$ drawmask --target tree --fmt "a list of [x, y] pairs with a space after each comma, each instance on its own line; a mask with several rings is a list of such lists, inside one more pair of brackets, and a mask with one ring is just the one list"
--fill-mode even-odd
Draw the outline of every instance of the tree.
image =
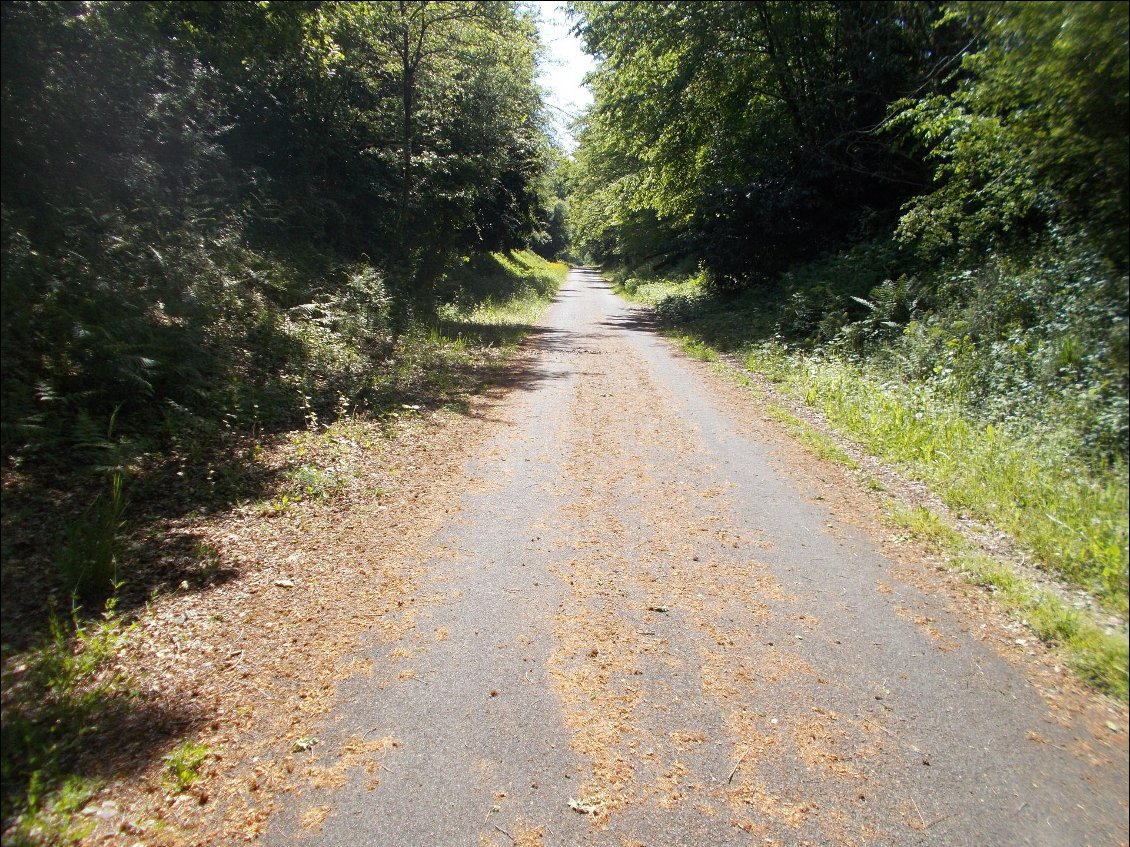
[[596, 102], [586, 122], [578, 158], [591, 173], [594, 191], [578, 204], [603, 206], [603, 212], [579, 212], [581, 222], [603, 220], [626, 233], [634, 221], [655, 218], [666, 231], [660, 242], [674, 243], [704, 259], [722, 286], [770, 276], [797, 258], [837, 242], [876, 212], [889, 215], [927, 180], [921, 161], [878, 132], [890, 104], [920, 88], [950, 55], [955, 28], [933, 26], [942, 16], [937, 4], [668, 2], [645, 4], [574, 3], [587, 49], [602, 61], [593, 81]]
[[432, 314], [436, 286], [454, 257], [523, 245], [538, 232], [548, 151], [535, 79], [536, 35], [531, 19], [512, 2], [307, 2], [4, 2], [2, 10], [3, 335], [5, 450], [34, 433], [75, 431], [80, 417], [104, 421], [120, 407], [117, 432], [159, 430], [171, 417], [207, 422], [227, 413], [236, 382], [292, 399], [304, 391], [320, 392], [313, 328], [299, 339], [292, 333], [296, 307], [337, 302], [339, 320], [360, 327], [375, 355], [388, 328], [385, 291], [391, 290], [403, 328], [415, 313]]
[[961, 62], [955, 90], [904, 102], [897, 120], [910, 127], [936, 164], [936, 189], [909, 202], [901, 231], [932, 248], [958, 244], [969, 250], [1038, 232], [1053, 224], [1087, 229], [1117, 264], [1126, 264], [1128, 213], [1128, 63], [1128, 15], [1125, 5], [1101, 2], [1050, 2], [1046, 3], [972, 3], [955, 5], [949, 15], [983, 34], [979, 48], [968, 53]]

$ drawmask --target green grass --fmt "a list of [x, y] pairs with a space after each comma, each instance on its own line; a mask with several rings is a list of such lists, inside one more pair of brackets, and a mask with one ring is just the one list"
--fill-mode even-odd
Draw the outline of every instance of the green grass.
[[113, 593], [118, 577], [118, 562], [122, 531], [125, 525], [123, 518], [125, 503], [123, 492], [123, 477], [120, 471], [112, 473], [108, 482], [108, 490], [95, 496], [82, 516], [67, 527], [63, 542], [54, 560], [65, 583], [79, 599], [99, 601]]
[[1106, 607], [1124, 616], [1127, 612], [1127, 526], [1128, 492], [1124, 467], [1097, 471], [1063, 454], [1054, 442], [1044, 441], [1037, 435], [1016, 436], [1003, 427], [972, 421], [961, 409], [937, 401], [926, 392], [882, 381], [841, 360], [787, 353], [777, 346], [764, 345], [752, 348], [745, 358], [747, 366], [777, 382], [786, 392], [819, 409], [834, 426], [861, 442], [870, 452], [899, 464], [909, 475], [928, 484], [952, 508], [993, 523], [1035, 554], [1043, 565], [1071, 583], [1095, 592]]
[[974, 553], [966, 553], [951, 559], [951, 567], [965, 575], [970, 581], [987, 588], [995, 594], [999, 602], [1046, 643], [1057, 647], [1066, 664], [1096, 688], [1125, 701], [1128, 694], [1128, 644], [1125, 636], [1109, 633], [1093, 623], [1091, 619], [1052, 594], [1036, 586], [1007, 565], [994, 558]]
[[439, 310], [438, 338], [448, 343], [461, 344], [465, 343], [506, 348], [513, 348], [525, 337], [565, 280], [569, 269], [568, 264], [546, 260], [531, 251], [517, 251], [509, 253], [494, 253], [469, 259], [452, 273], [452, 284], [458, 284], [458, 294]]
[[859, 464], [829, 437], [778, 405], [769, 403], [762, 408], [770, 418], [782, 424], [788, 433], [806, 445], [821, 458], [855, 469]]
[[963, 550], [965, 545], [963, 536], [947, 524], [935, 513], [923, 506], [907, 507], [892, 499], [887, 505], [885, 518], [890, 525], [907, 530], [908, 536], [927, 543], [935, 550]]
[[6, 843], [20, 844], [75, 843], [85, 835], [90, 826], [76, 815], [100, 787], [100, 781], [81, 770], [79, 758], [85, 737], [105, 731], [135, 696], [130, 682], [109, 668], [128, 631], [110, 603], [101, 619], [94, 622], [51, 620], [49, 640], [17, 657], [4, 657], [2, 738], [3, 810]]
[[445, 315], [456, 332], [456, 339], [461, 340], [467, 337], [483, 340], [495, 340], [499, 346], [509, 347], [517, 343], [523, 338], [528, 327], [537, 321], [549, 299], [537, 291], [525, 290], [502, 301], [489, 298], [472, 308], [464, 311], [453, 308], [447, 310]]
[[211, 753], [210, 749], [189, 739], [184, 739], [172, 751], [163, 757], [166, 764], [166, 775], [173, 788], [178, 791], [184, 791], [199, 779], [201, 767]]
[[689, 356], [700, 361], [714, 362], [718, 361], [719, 357], [718, 353], [712, 348], [701, 340], [689, 335], [676, 335], [675, 337], [683, 351]]

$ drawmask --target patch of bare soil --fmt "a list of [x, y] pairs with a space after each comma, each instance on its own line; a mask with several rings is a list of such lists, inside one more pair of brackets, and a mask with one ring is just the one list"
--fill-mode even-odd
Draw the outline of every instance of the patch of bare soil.
[[[170, 521], [161, 532], [191, 535], [207, 547], [224, 578], [205, 588], [183, 588], [155, 599], [139, 613], [117, 668], [135, 680], [146, 704], [165, 706], [183, 716], [181, 735], [207, 747], [209, 754], [197, 780], [185, 791], [175, 790], [144, 726], [103, 755], [99, 771], [113, 775], [95, 803], [114, 812], [90, 818], [97, 824], [83, 844], [212, 845], [251, 841], [261, 834], [283, 796], [313, 789], [343, 786], [350, 771], [362, 770], [368, 787], [379, 785], [382, 755], [398, 743], [395, 738], [350, 738], [339, 745], [323, 745], [314, 733], [332, 704], [338, 681], [372, 670], [356, 650], [363, 637], [391, 643], [416, 626], [418, 570], [419, 546], [458, 509], [463, 465], [493, 428], [492, 411], [507, 393], [505, 384], [472, 399], [465, 413], [405, 408], [394, 423], [356, 419], [292, 436], [262, 450], [257, 461], [276, 473], [305, 467], [315, 483], [301, 500], [276, 498], [218, 514]], [[317, 832], [329, 809], [312, 805], [299, 816], [304, 833]], [[508, 377], [518, 382], [529, 352], [514, 360]]]

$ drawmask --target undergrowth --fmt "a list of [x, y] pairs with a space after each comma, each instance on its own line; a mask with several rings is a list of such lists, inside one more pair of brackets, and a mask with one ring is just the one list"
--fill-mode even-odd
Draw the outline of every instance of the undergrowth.
[[913, 477], [928, 483], [950, 507], [989, 521], [1011, 534], [1046, 566], [1070, 582], [1096, 592], [1108, 607], [1124, 616], [1127, 611], [1127, 485], [1123, 466], [1095, 469], [1061, 450], [1054, 437], [1012, 432], [1008, 426], [977, 421], [929, 391], [883, 381], [842, 360], [790, 353], [775, 344], [753, 347], [743, 360], [750, 369], [764, 374], [789, 393], [820, 409], [831, 423], [860, 441], [870, 452], [897, 463]]
[[[61, 500], [18, 460], [5, 466], [2, 563], [5, 587], [20, 584], [21, 592], [4, 592], [3, 709], [3, 810], [4, 844], [70, 844], [85, 838], [93, 818], [80, 814], [100, 790], [102, 779], [88, 761], [106, 753], [116, 731], [142, 707], [130, 682], [113, 672], [113, 662], [129, 629], [117, 613], [117, 602], [172, 584], [190, 590], [223, 576], [224, 567], [217, 550], [199, 539], [183, 550], [161, 547], [176, 540], [160, 529], [169, 517], [259, 501], [263, 511], [283, 512], [301, 502], [331, 499], [346, 490], [352, 480], [337, 468], [335, 448], [360, 438], [366, 448], [375, 448], [373, 420], [392, 431], [400, 418], [428, 409], [454, 407], [491, 380], [510, 349], [528, 334], [566, 276], [568, 267], [524, 252], [478, 258], [470, 270], [487, 268], [490, 278], [467, 277], [434, 321], [416, 323], [397, 338], [374, 343], [375, 335], [352, 335], [352, 323], [338, 323], [328, 303], [280, 318], [308, 342], [307, 353], [327, 379], [296, 382], [285, 411], [270, 408], [265, 396], [246, 384], [232, 384], [230, 410], [219, 423], [178, 424], [166, 439], [108, 438], [106, 426], [96, 427], [105, 443], [81, 465], [48, 479], [53, 487], [84, 480], [72, 498]], [[210, 752], [190, 740], [155, 736], [149, 755], [163, 755], [168, 788], [183, 792], [198, 778]], [[102, 616], [92, 619], [78, 608], [68, 620], [51, 614], [47, 631], [40, 631], [43, 611], [72, 597], [91, 598], [113, 594]], [[294, 444], [295, 464], [272, 474], [260, 462], [271, 428]], [[344, 390], [363, 362], [365, 391]], [[177, 560], [191, 560], [190, 571], [178, 570]], [[23, 454], [29, 458], [42, 441]]]
[[[161, 419], [138, 415], [130, 403], [113, 405], [104, 421], [82, 408], [52, 417], [52, 428], [6, 429], [7, 435], [22, 434], [5, 465], [2, 568], [5, 574], [4, 640], [19, 644], [21, 621], [76, 594], [87, 608], [96, 607], [122, 583], [132, 583], [123, 539], [143, 527], [134, 525], [136, 512], [150, 510], [150, 501], [180, 497], [188, 508], [219, 508], [250, 499], [263, 499], [279, 512], [304, 499], [320, 499], [340, 491], [345, 483], [332, 468], [294, 466], [279, 480], [266, 480], [245, 446], [279, 433], [311, 430], [353, 416], [384, 416], [405, 406], [459, 404], [493, 378], [505, 352], [526, 336], [568, 272], [566, 264], [547, 261], [529, 251], [483, 254], [455, 263], [440, 292], [448, 302], [395, 333], [382, 278], [371, 267], [322, 265], [307, 256], [304, 266], [257, 258], [256, 285], [248, 285], [245, 299], [235, 296], [222, 324], [208, 327], [210, 356], [227, 360], [223, 380], [197, 373], [188, 393], [196, 397], [193, 409], [166, 395]], [[115, 383], [109, 380], [86, 398], [113, 400]], [[200, 270], [205, 280], [224, 271], [219, 258]], [[201, 350], [187, 347], [176, 365], [189, 367]], [[64, 500], [50, 494], [52, 489], [73, 492]], [[55, 391], [53, 399], [68, 408], [71, 402]], [[255, 286], [273, 291], [270, 297], [259, 296]], [[302, 268], [319, 279], [302, 281]], [[15, 596], [8, 588], [19, 582], [22, 590]], [[276, 300], [298, 304], [280, 309]], [[240, 252], [240, 262], [256, 258]], [[18, 404], [4, 412], [18, 415]], [[20, 577], [10, 566], [18, 560]]]
[[35, 648], [12, 655], [5, 649], [3, 672], [2, 762], [4, 842], [14, 844], [73, 843], [85, 835], [88, 827], [76, 816], [100, 787], [100, 779], [78, 766], [88, 740], [109, 729], [128, 708], [136, 695], [129, 680], [112, 670], [112, 663], [129, 629], [117, 615], [111, 600], [99, 620], [87, 622], [75, 614], [70, 621], [51, 615], [49, 637]]
[[449, 291], [448, 300], [438, 311], [438, 329], [450, 342], [511, 347], [521, 340], [563, 283], [568, 272], [568, 265], [560, 262], [548, 262], [529, 250], [503, 254], [491, 253], [468, 258], [456, 264], [444, 283]]

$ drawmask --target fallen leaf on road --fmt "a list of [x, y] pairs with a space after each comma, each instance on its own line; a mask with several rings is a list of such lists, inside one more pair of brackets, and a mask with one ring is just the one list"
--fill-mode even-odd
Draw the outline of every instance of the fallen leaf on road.
[[579, 813], [591, 815], [595, 815], [605, 806], [604, 802], [582, 798], [581, 800], [570, 798], [568, 802], [570, 808]]
[[296, 740], [292, 748], [292, 752], [304, 752], [309, 750], [319, 743], [319, 738], [305, 736]]

